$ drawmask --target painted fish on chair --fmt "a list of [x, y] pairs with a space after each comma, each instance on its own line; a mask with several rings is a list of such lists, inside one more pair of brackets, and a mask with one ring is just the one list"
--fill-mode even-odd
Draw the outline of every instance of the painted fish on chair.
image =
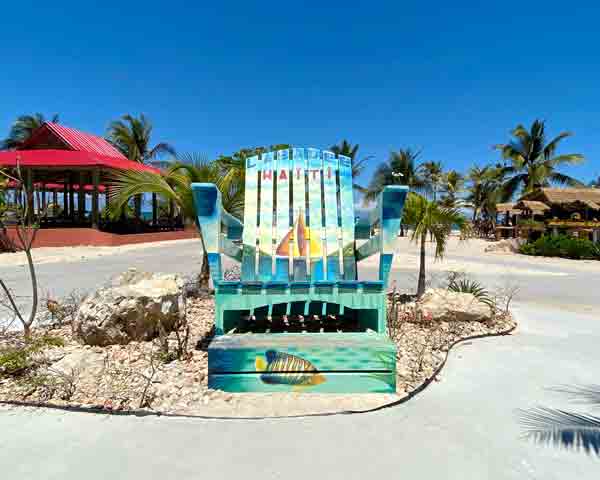
[[285, 353], [272, 350], [265, 351], [265, 357], [257, 356], [255, 360], [255, 364], [257, 372], [263, 372], [260, 376], [262, 382], [268, 384], [280, 384], [289, 385], [295, 388], [314, 386], [324, 383], [326, 380], [325, 376], [318, 371], [311, 362], [300, 357]]

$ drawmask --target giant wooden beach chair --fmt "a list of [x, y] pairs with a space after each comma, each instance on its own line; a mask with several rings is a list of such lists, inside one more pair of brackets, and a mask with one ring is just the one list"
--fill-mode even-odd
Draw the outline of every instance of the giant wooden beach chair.
[[[296, 391], [350, 393], [395, 391], [395, 347], [386, 334], [386, 290], [405, 199], [408, 189], [402, 186], [387, 186], [369, 214], [359, 218], [355, 216], [352, 185], [351, 158], [312, 148], [291, 148], [248, 158], [246, 162], [244, 224], [222, 209], [220, 192], [214, 184], [194, 183], [192, 187], [199, 225], [207, 252], [215, 294], [215, 336], [208, 348], [209, 387], [234, 392]], [[357, 280], [357, 262], [379, 253], [379, 277], [374, 281]], [[223, 278], [222, 253], [241, 263], [241, 280], [229, 282]], [[244, 333], [250, 328], [261, 333]]]

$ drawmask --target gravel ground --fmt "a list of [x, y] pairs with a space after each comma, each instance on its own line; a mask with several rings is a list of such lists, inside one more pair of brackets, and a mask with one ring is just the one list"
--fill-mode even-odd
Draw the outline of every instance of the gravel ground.
[[[160, 357], [157, 342], [134, 342], [106, 347], [92, 347], [80, 344], [72, 337], [70, 325], [38, 329], [36, 336], [47, 335], [64, 339], [64, 346], [49, 347], [36, 354], [39, 368], [19, 377], [6, 377], [0, 381], [0, 400], [39, 403], [117, 411], [143, 410], [150, 412], [201, 416], [240, 417], [288, 416], [352, 410], [367, 410], [405, 397], [433, 377], [454, 342], [471, 336], [503, 333], [515, 325], [510, 316], [499, 317], [489, 322], [425, 322], [401, 321], [394, 329], [392, 336], [398, 347], [397, 368], [397, 394], [334, 395], [328, 394], [235, 394], [209, 389], [207, 385], [207, 347], [212, 334], [214, 305], [212, 297], [189, 299], [187, 307], [190, 330], [188, 345], [182, 358], [165, 363]], [[14, 344], [23, 340], [14, 333], [4, 342]], [[169, 338], [172, 348], [177, 343], [173, 334]]]

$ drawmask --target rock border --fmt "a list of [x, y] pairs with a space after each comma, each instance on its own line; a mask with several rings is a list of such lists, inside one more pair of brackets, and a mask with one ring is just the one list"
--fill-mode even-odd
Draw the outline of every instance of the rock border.
[[288, 415], [258, 416], [220, 416], [167, 413], [142, 409], [137, 409], [108, 411], [104, 408], [96, 406], [78, 406], [60, 405], [49, 402], [30, 402], [14, 400], [0, 400], [0, 406], [28, 407], [49, 409], [73, 412], [144, 417], [150, 416], [157, 417], [217, 420], [257, 420], [320, 417], [342, 415], [366, 414], [391, 408], [401, 405], [411, 400], [429, 387], [444, 368], [451, 352], [454, 347], [464, 342], [484, 338], [508, 336], [514, 332], [518, 325], [517, 323], [505, 331], [472, 335], [456, 340], [448, 346], [443, 359], [430, 376], [414, 389], [398, 400], [362, 410], [345, 410], [330, 412], [324, 412]]

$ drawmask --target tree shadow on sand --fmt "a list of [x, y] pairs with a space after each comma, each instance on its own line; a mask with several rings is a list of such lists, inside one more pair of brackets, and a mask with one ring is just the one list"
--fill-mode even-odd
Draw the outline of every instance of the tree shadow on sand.
[[[566, 449], [571, 451], [582, 452], [600, 457], [600, 417], [585, 413], [581, 413], [539, 406], [534, 408], [517, 411], [517, 418], [524, 432], [525, 437], [539, 444], [548, 445]], [[571, 401], [600, 409], [600, 385], [591, 385], [587, 386], [562, 386], [550, 390], [567, 395]]]

